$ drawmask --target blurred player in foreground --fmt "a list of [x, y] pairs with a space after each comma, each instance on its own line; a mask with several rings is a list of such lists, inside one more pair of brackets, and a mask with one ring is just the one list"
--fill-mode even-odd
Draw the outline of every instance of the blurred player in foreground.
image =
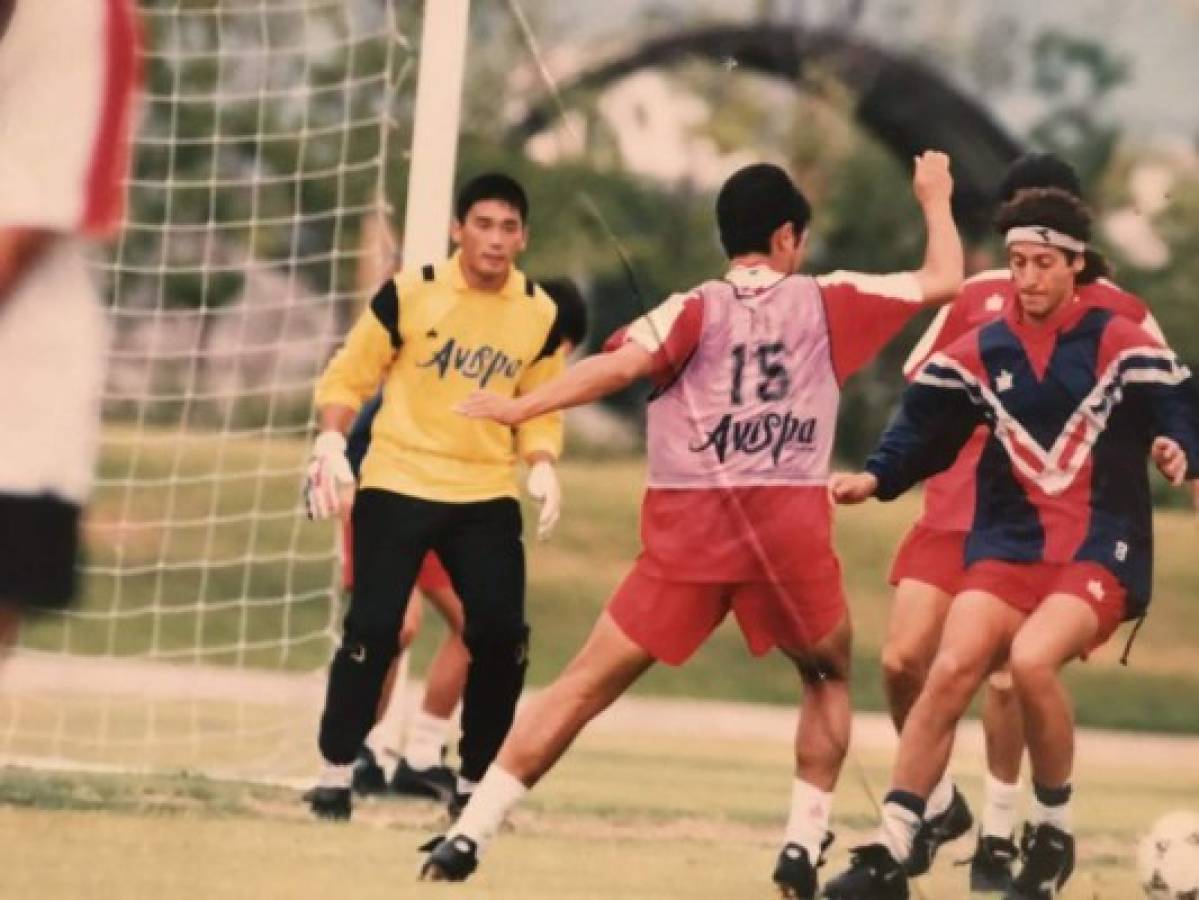
[[138, 78], [136, 20], [129, 0], [0, 0], [0, 375], [6, 387], [0, 394], [0, 652], [14, 639], [19, 614], [64, 608], [75, 596], [81, 513], [90, 492], [97, 453], [108, 324], [86, 262], [86, 243], [113, 235], [123, 219], [125, 174]]
[[506, 814], [566, 750], [579, 731], [657, 661], [681, 665], [732, 610], [755, 656], [777, 647], [793, 661], [803, 686], [791, 809], [773, 880], [787, 896], [811, 898], [816, 890], [816, 867], [826, 842], [832, 794], [847, 749], [851, 717], [848, 684], [850, 628], [838, 560], [833, 550], [826, 484], [841, 386], [927, 302], [948, 301], [961, 284], [962, 247], [950, 210], [952, 183], [947, 156], [931, 151], [916, 159], [913, 187], [928, 229], [926, 256], [919, 271], [881, 276], [840, 273], [815, 278], [796, 274], [804, 259], [810, 208], [785, 171], [770, 165], [749, 166], [730, 177], [718, 195], [715, 218], [731, 266], [724, 276], [672, 297], [609, 340], [607, 353], [581, 362], [560, 378], [516, 401], [479, 391], [462, 408], [465, 413], [512, 425], [552, 410], [590, 402], [647, 376], [657, 387], [648, 409], [649, 484], [642, 509], [643, 551], [574, 660], [521, 716], [465, 812], [444, 839], [433, 843], [421, 875], [438, 881], [468, 878]]

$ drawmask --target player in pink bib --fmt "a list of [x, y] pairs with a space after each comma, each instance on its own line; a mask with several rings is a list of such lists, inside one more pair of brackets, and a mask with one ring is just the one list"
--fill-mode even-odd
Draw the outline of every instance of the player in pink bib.
[[782, 169], [767, 165], [748, 166], [728, 179], [717, 200], [717, 222], [731, 265], [726, 275], [671, 298], [612, 337], [606, 350], [513, 403], [480, 391], [463, 405], [462, 412], [512, 424], [543, 411], [590, 402], [646, 376], [656, 385], [648, 410], [649, 483], [642, 510], [643, 551], [572, 663], [521, 716], [458, 822], [430, 851], [423, 877], [456, 881], [467, 877], [507, 813], [559, 758], [586, 723], [610, 704], [657, 660], [676, 665], [687, 659], [731, 609], [754, 655], [776, 646], [793, 661], [804, 684], [791, 811], [773, 880], [788, 897], [815, 897], [815, 868], [825, 844], [833, 791], [848, 743], [851, 714], [848, 687], [850, 629], [837, 558], [831, 545], [831, 511], [826, 486], [841, 386], [927, 302], [946, 301], [961, 283], [962, 247], [950, 211], [951, 182], [946, 155], [930, 151], [917, 159], [913, 185], [929, 230], [925, 261], [917, 272], [880, 276], [840, 273], [817, 278], [795, 274], [803, 260], [810, 212], [807, 202]]

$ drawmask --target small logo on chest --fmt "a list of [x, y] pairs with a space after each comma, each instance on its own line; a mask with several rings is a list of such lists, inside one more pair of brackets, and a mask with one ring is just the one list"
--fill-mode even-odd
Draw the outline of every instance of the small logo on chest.
[[995, 380], [995, 390], [1000, 393], [1009, 391], [1013, 388], [1014, 380], [1013, 374], [1007, 370], [1002, 370], [997, 376]]
[[988, 312], [992, 313], [1002, 311], [1004, 304], [1004, 299], [1001, 294], [996, 293], [987, 297], [984, 302], [984, 309]]

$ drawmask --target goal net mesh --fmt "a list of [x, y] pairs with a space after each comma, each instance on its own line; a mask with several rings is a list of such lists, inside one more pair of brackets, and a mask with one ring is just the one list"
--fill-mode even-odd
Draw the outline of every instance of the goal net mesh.
[[415, 60], [390, 3], [373, 0], [140, 0], [144, 90], [130, 176], [128, 218], [119, 240], [96, 257], [96, 268], [113, 320], [100, 472], [87, 518], [81, 602], [67, 613], [27, 622], [0, 676], [0, 755], [11, 761], [138, 770], [185, 769], [250, 777], [284, 777], [311, 770], [322, 680], [340, 615], [336, 536], [327, 523], [309, 524], [301, 513], [299, 490], [311, 438], [312, 384], [353, 316], [366, 286], [388, 262], [386, 185], [404, 176], [405, 131]]

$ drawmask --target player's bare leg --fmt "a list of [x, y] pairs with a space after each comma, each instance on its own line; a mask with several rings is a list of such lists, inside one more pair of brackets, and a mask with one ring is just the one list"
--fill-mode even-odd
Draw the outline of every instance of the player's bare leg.
[[464, 620], [461, 602], [452, 590], [428, 590], [425, 597], [439, 611], [446, 623], [447, 633], [430, 663], [425, 676], [425, 690], [421, 708], [426, 715], [444, 720], [450, 720], [462, 697], [470, 655], [462, 639]]
[[[897, 732], [901, 732], [905, 721], [928, 677], [928, 672], [940, 642], [944, 624], [952, 598], [951, 594], [933, 584], [913, 578], [903, 578], [896, 587], [885, 641], [881, 657], [885, 689], [890, 713]], [[957, 789], [949, 772], [944, 771], [928, 797], [924, 822], [907, 863], [909, 875], [921, 875], [930, 868], [936, 852], [943, 843], [957, 838], [973, 826], [973, 817], [964, 797]]]
[[1010, 665], [1016, 692], [1023, 712], [1035, 795], [1028, 828], [1021, 849], [1023, 864], [1012, 885], [1019, 896], [1041, 897], [1044, 885], [1052, 881], [1059, 890], [1074, 869], [1074, 846], [1070, 813], [1071, 779], [1074, 756], [1074, 729], [1072, 701], [1058, 677], [1063, 664], [1087, 651], [1100, 629], [1098, 615], [1082, 600], [1069, 594], [1054, 594], [1047, 598], [1028, 619], [1011, 644]]
[[908, 716], [901, 739], [893, 780], [895, 789], [926, 798], [944, 770], [951, 751], [957, 723], [984, 678], [1005, 658], [1008, 646], [1025, 616], [993, 595], [982, 591], [966, 591], [956, 598], [946, 619], [941, 645], [931, 667], [926, 685]]
[[566, 751], [585, 725], [623, 694], [654, 663], [654, 658], [632, 641], [620, 629], [606, 611], [598, 619], [587, 641], [561, 674], [518, 715], [496, 759], [482, 779], [462, 813], [445, 838], [425, 846], [432, 851], [421, 872], [422, 878], [431, 880], [463, 880], [474, 870], [479, 855], [496, 833], [509, 812]]
[[795, 775], [792, 787], [791, 805], [784, 836], [784, 845], [772, 876], [784, 898], [813, 898], [816, 887], [816, 867], [831, 836], [828, 829], [833, 793], [849, 744], [852, 716], [849, 689], [851, 638], [850, 620], [847, 613], [830, 634], [808, 649], [783, 651], [794, 662], [802, 684], [802, 695], [795, 739]]
[[901, 732], [906, 718], [924, 685], [941, 637], [942, 630], [952, 597], [948, 593], [933, 585], [913, 579], [902, 579], [896, 587], [886, 637], [881, 656], [884, 684], [890, 714], [897, 732]]
[[654, 662], [654, 658], [627, 637], [605, 611], [599, 618], [584, 646], [554, 682], [540, 693], [518, 717], [496, 760], [498, 766], [528, 787], [534, 786], [565, 752], [584, 726], [625, 692]]
[[947, 765], [958, 722], [985, 676], [1006, 658], [1008, 648], [1025, 616], [989, 592], [970, 590], [956, 596], [946, 619], [940, 647], [931, 667], [927, 683], [907, 717], [901, 737], [890, 790], [883, 803], [881, 824], [876, 841], [854, 850], [850, 868], [826, 885], [826, 895], [831, 898], [854, 898], [871, 894], [871, 886], [882, 880], [897, 887], [904, 882], [904, 867], [924, 819], [926, 800]]

